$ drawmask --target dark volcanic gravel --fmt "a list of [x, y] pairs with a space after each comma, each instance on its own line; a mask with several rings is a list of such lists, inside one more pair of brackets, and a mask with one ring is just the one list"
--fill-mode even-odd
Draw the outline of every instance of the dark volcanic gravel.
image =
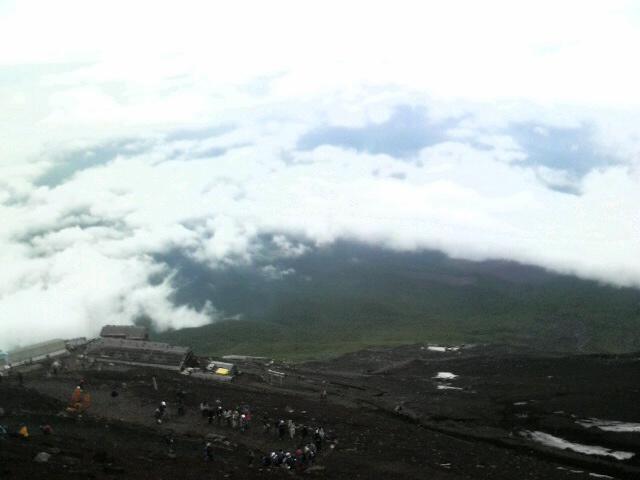
[[[614, 433], [581, 426], [576, 421], [590, 417], [640, 423], [639, 359], [634, 356], [547, 356], [515, 352], [504, 347], [472, 347], [446, 352], [431, 351], [425, 346], [415, 345], [389, 349], [366, 350], [330, 361], [293, 366], [277, 365], [271, 366], [288, 374], [283, 386], [266, 384], [265, 367], [258, 365], [241, 366], [244, 373], [230, 383], [218, 383], [165, 371], [106, 367], [102, 370], [71, 370], [52, 377], [42, 369], [24, 374], [24, 387], [5, 377], [0, 385], [0, 423], [14, 433], [23, 422], [32, 433], [28, 441], [12, 436], [0, 440], [0, 478], [119, 478], [158, 479], [287, 478], [294, 476], [323, 478], [400, 479], [595, 479], [594, 474], [628, 479], [640, 477], [640, 459], [620, 460], [574, 453], [537, 444], [523, 436], [523, 431], [540, 431], [578, 443], [634, 453], [640, 452], [640, 433]], [[280, 418], [311, 426], [324, 426], [331, 441], [326, 442], [313, 468], [300, 473], [258, 466], [261, 455], [280, 448], [291, 451], [304, 441], [298, 436], [279, 440], [274, 432], [264, 433], [261, 425], [264, 414], [274, 421]], [[219, 398], [225, 407], [249, 404], [255, 418], [250, 429], [244, 433], [226, 426], [208, 425], [197, 408], [202, 399], [212, 403]], [[81, 417], [62, 414], [76, 382], [84, 376], [93, 406]], [[159, 426], [154, 422], [153, 411], [162, 399], [169, 403], [169, 419]], [[215, 434], [213, 462], [204, 462], [203, 449], [206, 435]], [[176, 391], [185, 390], [186, 415], [176, 416]], [[165, 436], [171, 431], [175, 438], [175, 458], [169, 456]], [[36, 463], [33, 458], [41, 451], [52, 454], [47, 463]], [[55, 433], [45, 437], [37, 427], [50, 423]], [[451, 380], [434, 378], [440, 372], [450, 372], [458, 376]], [[327, 400], [320, 399], [320, 390], [328, 389]], [[158, 380], [158, 392], [152, 387], [152, 375]], [[111, 397], [114, 387], [120, 395]]]

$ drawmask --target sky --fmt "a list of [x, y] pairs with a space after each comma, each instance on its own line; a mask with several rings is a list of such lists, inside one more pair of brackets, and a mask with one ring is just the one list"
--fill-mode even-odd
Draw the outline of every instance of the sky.
[[[474, 260], [509, 259], [615, 285], [640, 287], [640, 63], [640, 7], [634, 2], [547, 1], [353, 2], [66, 1], [0, 1], [0, 349], [55, 337], [94, 336], [103, 323], [125, 324], [141, 317], [150, 317], [158, 328], [196, 326], [225, 317], [212, 303], [199, 310], [174, 303], [173, 271], [158, 258], [176, 250], [216, 270], [239, 262], [250, 266], [258, 241], [270, 235], [285, 257], [340, 240], [360, 241], [395, 250], [439, 249], [454, 257]], [[270, 269], [273, 279], [296, 274]]]

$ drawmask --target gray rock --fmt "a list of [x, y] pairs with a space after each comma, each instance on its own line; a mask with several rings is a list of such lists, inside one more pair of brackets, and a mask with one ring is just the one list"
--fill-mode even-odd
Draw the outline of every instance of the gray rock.
[[49, 453], [45, 452], [40, 452], [35, 456], [34, 461], [40, 463], [47, 463], [49, 460], [51, 456]]

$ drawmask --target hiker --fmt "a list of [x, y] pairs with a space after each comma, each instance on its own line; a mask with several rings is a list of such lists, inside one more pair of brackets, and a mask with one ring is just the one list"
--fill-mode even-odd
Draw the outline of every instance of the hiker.
[[288, 421], [288, 429], [290, 437], [290, 439], [292, 439], [293, 441], [296, 431], [296, 427], [294, 422], [290, 419]]
[[27, 426], [23, 424], [22, 423], [17, 433], [20, 438], [24, 439], [28, 439], [29, 437], [29, 432]]
[[161, 409], [157, 407], [154, 413], [154, 418], [156, 419], [156, 423], [159, 424], [163, 423], [162, 422], [163, 417], [163, 413]]
[[238, 427], [239, 417], [239, 415], [238, 410], [234, 410], [232, 413], [232, 428], [235, 429]]
[[322, 400], [326, 400], [327, 396], [327, 391], [326, 389], [322, 389], [321, 394], [320, 392], [320, 397]]
[[304, 455], [302, 448], [298, 446], [294, 454], [296, 462], [296, 469], [297, 471], [301, 471], [303, 467], [305, 462]]
[[53, 434], [53, 430], [51, 426], [48, 424], [44, 424], [46, 425], [40, 425], [40, 429], [43, 434], [43, 435], [47, 436]]
[[308, 427], [305, 425], [303, 425], [300, 431], [301, 436], [303, 441], [306, 440], [307, 435], [308, 437], [309, 430], [308, 432]]
[[161, 402], [158, 408], [160, 411], [163, 417], [165, 416], [167, 409], [167, 405], [165, 401], [161, 401]]
[[313, 438], [313, 442], [315, 445], [317, 449], [319, 452], [322, 448], [322, 437], [321, 437], [319, 428], [316, 428], [314, 432]]
[[77, 414], [81, 413], [89, 408], [91, 404], [91, 397], [89, 393], [83, 391], [79, 385], [75, 387], [75, 388], [71, 396], [70, 402], [67, 408], [67, 412]]
[[214, 458], [213, 453], [213, 447], [211, 443], [207, 442], [205, 446], [204, 452], [205, 456], [205, 461], [209, 462], [213, 461]]
[[168, 447], [168, 454], [170, 455], [174, 455], [175, 453], [175, 441], [174, 437], [173, 432], [169, 432], [165, 437], [165, 441]]
[[53, 375], [57, 376], [59, 371], [61, 367], [61, 363], [57, 360], [55, 360], [51, 365], [51, 371], [53, 374]]
[[223, 415], [223, 417], [225, 421], [227, 426], [230, 427], [231, 425], [231, 411], [227, 409], [228, 410], [224, 410]]
[[217, 425], [220, 426], [223, 418], [223, 409], [221, 405], [218, 405], [216, 409], [216, 417]]
[[286, 433], [287, 429], [287, 427], [284, 421], [284, 420], [281, 419], [278, 423], [278, 428], [277, 426], [279, 439], [283, 439]]
[[290, 470], [294, 469], [296, 465], [296, 460], [294, 456], [289, 452], [287, 452], [285, 458], [286, 467]]
[[268, 416], [265, 411], [262, 417], [263, 427], [263, 432], [264, 434], [268, 434], [270, 430], [270, 420]]
[[310, 466], [315, 460], [317, 454], [317, 450], [315, 444], [311, 443], [306, 446], [305, 445], [305, 450], [307, 453], [307, 462], [308, 462]]
[[241, 432], [244, 432], [246, 428], [246, 416], [245, 414], [241, 414], [239, 417], [239, 427]]

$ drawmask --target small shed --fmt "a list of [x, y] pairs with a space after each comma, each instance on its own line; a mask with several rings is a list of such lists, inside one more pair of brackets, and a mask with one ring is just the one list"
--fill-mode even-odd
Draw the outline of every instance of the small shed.
[[100, 337], [142, 341], [148, 341], [149, 337], [148, 330], [146, 327], [121, 325], [106, 325], [101, 329]]
[[[238, 370], [235, 364], [227, 362], [216, 360], [211, 360], [208, 364], [206, 368], [209, 371], [217, 373], [215, 374], [228, 375], [237, 375]], [[226, 373], [219, 372], [219, 370], [223, 371]]]

